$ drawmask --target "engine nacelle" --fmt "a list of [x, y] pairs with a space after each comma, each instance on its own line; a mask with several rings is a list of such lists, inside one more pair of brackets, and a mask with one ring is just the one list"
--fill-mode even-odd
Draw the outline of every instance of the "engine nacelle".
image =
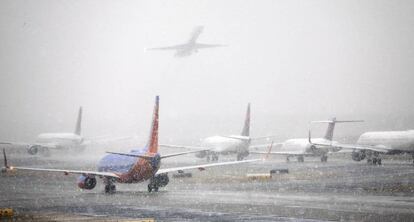
[[84, 189], [90, 190], [94, 188], [96, 186], [97, 182], [96, 178], [93, 176], [85, 175], [81, 175], [78, 179], [77, 183], [79, 188]]
[[155, 184], [157, 188], [158, 187], [162, 187], [166, 186], [169, 182], [169, 179], [168, 174], [164, 173], [165, 174], [160, 174], [156, 176], [151, 179], [151, 184]]
[[28, 148], [28, 153], [32, 155], [36, 155], [39, 151], [40, 148], [41, 150], [41, 146], [39, 145], [33, 145]]
[[365, 159], [366, 158], [366, 154], [365, 151], [353, 151], [352, 154], [352, 159], [355, 161], [360, 161]]
[[203, 158], [207, 156], [207, 151], [201, 151], [203, 152], [199, 152], [194, 155], [198, 158]]

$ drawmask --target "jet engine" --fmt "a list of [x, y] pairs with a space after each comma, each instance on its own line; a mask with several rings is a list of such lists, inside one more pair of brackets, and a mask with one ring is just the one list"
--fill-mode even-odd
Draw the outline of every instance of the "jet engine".
[[33, 145], [28, 148], [28, 153], [32, 155], [36, 155], [41, 147], [40, 145]]
[[352, 159], [355, 161], [360, 161], [365, 159], [366, 158], [366, 154], [365, 151], [353, 151], [352, 154]]
[[207, 156], [207, 151], [201, 151], [203, 152], [199, 152], [194, 155], [198, 158], [203, 158]]
[[94, 188], [96, 185], [97, 181], [95, 177], [94, 176], [86, 175], [81, 175], [78, 179], [77, 183], [79, 188], [84, 189], [90, 190]]

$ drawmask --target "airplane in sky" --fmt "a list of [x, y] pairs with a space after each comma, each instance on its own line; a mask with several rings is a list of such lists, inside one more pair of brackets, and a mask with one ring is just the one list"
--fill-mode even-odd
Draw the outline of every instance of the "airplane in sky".
[[[170, 145], [172, 144], [160, 144], [160, 146], [172, 148], [180, 148], [196, 150], [205, 150], [200, 152], [196, 153], [196, 157], [201, 158], [206, 158], [208, 162], [211, 161], [218, 161], [220, 155], [229, 155], [236, 154], [238, 161], [242, 160], [249, 155], [249, 151], [251, 147], [250, 144], [252, 140], [262, 138], [268, 138], [266, 137], [256, 137], [254, 138], [250, 137], [250, 103], [248, 103], [244, 124], [242, 131], [240, 135], [218, 136], [213, 136], [203, 139], [200, 146]], [[259, 147], [268, 147], [269, 144], [265, 145]], [[267, 154], [264, 151], [263, 154]]]
[[[165, 187], [169, 182], [168, 172], [181, 172], [185, 170], [190, 170], [194, 169], [203, 170], [210, 167], [214, 167], [246, 163], [259, 161], [262, 159], [255, 159], [240, 161], [235, 161], [216, 163], [160, 169], [162, 160], [166, 158], [193, 153], [200, 152], [199, 150], [195, 151], [191, 151], [162, 155], [158, 151], [158, 138], [159, 116], [159, 98], [157, 95], [155, 103], [150, 133], [147, 145], [141, 149], [134, 149], [127, 153], [108, 152], [99, 162], [97, 167], [97, 171], [71, 170], [67, 169], [49, 169], [12, 166], [8, 165], [6, 154], [3, 148], [4, 161], [5, 167], [1, 170], [4, 172], [16, 170], [41, 171], [50, 172], [60, 172], [66, 175], [71, 174], [80, 174], [77, 184], [79, 188], [90, 190], [96, 186], [97, 181], [97, 177], [101, 178], [105, 184], [105, 193], [114, 193], [116, 188], [114, 183], [137, 183], [149, 180], [148, 191], [158, 191], [159, 187]], [[271, 146], [268, 151], [270, 152]]]
[[182, 44], [165, 47], [151, 48], [148, 49], [151, 50], [172, 50], [176, 51], [175, 56], [178, 57], [184, 57], [192, 55], [193, 53], [197, 53], [199, 49], [211, 48], [218, 47], [222, 47], [226, 45], [216, 44], [210, 44], [198, 43], [197, 40], [204, 28], [203, 26], [197, 26], [193, 31], [193, 32], [190, 38], [186, 43]]
[[39, 134], [35, 142], [33, 143], [18, 142], [0, 141], [0, 144], [16, 146], [23, 146], [27, 147], [28, 154], [35, 155], [39, 152], [46, 155], [50, 154], [50, 150], [67, 150], [77, 152], [84, 150], [86, 144], [84, 139], [81, 135], [82, 110], [80, 106], [78, 113], [75, 129], [73, 133], [47, 133]]
[[366, 158], [368, 164], [381, 165], [382, 163], [381, 155], [393, 155], [406, 153], [412, 155], [413, 163], [414, 165], [414, 130], [398, 131], [364, 132], [359, 138], [355, 144], [330, 143], [326, 141], [318, 141], [311, 139], [311, 132], [309, 129], [309, 143], [315, 146], [320, 146], [331, 147], [335, 149], [339, 149], [352, 150], [351, 158], [355, 161], [360, 161]]
[[[309, 138], [305, 138], [289, 139], [282, 143], [274, 143], [275, 147], [277, 147], [277, 151], [272, 152], [269, 154], [286, 156], [286, 160], [289, 162], [291, 157], [296, 157], [298, 162], [304, 162], [304, 158], [307, 156], [317, 156], [321, 158], [321, 162], [327, 162], [329, 152], [330, 153], [337, 152], [341, 150], [335, 146], [327, 146], [324, 144], [336, 144], [337, 142], [333, 141], [333, 135], [336, 122], [337, 123], [362, 122], [362, 120], [350, 120], [340, 121], [335, 119], [337, 118], [332, 118], [331, 120], [319, 121], [312, 121], [312, 123], [328, 123], [328, 127], [325, 134], [324, 138], [317, 138], [313, 139], [313, 143], [309, 142]], [[266, 152], [258, 151], [252, 151], [249, 153], [258, 154], [262, 154]]]

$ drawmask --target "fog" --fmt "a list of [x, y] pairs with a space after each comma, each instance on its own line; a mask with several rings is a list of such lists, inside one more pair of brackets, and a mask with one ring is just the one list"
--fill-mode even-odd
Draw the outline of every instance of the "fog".
[[[365, 124], [342, 125], [336, 129], [336, 136], [354, 136], [368, 130], [402, 130], [414, 128], [414, 75], [414, 5], [412, 1], [327, 1], [120, 1], [4, 1], [0, 1], [0, 140], [32, 141], [39, 132], [73, 132], [78, 106], [84, 106], [83, 131], [84, 136], [115, 135], [136, 135], [146, 139], [155, 95], [161, 96], [160, 125], [161, 141], [198, 142], [199, 138], [216, 134], [237, 134], [241, 131], [247, 103], [252, 102], [252, 136], [277, 135], [281, 138], [307, 136], [308, 121], [325, 119], [335, 116], [339, 119], [365, 119]], [[146, 51], [147, 48], [173, 45], [183, 43], [188, 39], [193, 28], [199, 24], [205, 27], [198, 42], [229, 45], [227, 47], [201, 50], [196, 54], [183, 58], [176, 58], [173, 51]], [[324, 127], [318, 128], [316, 135], [322, 134]]]

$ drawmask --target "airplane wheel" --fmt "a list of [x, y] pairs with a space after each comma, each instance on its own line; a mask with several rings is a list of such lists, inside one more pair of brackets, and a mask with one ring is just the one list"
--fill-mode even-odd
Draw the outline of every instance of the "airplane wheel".
[[327, 162], [328, 157], [326, 156], [322, 156], [321, 158], [321, 162]]
[[150, 184], [148, 184], [147, 188], [148, 186], [148, 192], [153, 192], [151, 191], [158, 192], [159, 188], [160, 187], [154, 186], [153, 186]]
[[110, 193], [115, 193], [116, 189], [116, 186], [112, 184], [107, 184], [109, 185], [105, 185], [105, 193], [112, 194]]
[[149, 183], [147, 187], [148, 188], [148, 192], [152, 192], [152, 187]]
[[302, 156], [298, 156], [297, 158], [298, 162], [304, 162], [304, 157]]
[[241, 154], [237, 154], [237, 161], [239, 161], [243, 160], [243, 155]]
[[210, 162], [210, 155], [207, 155], [207, 159], [206, 157], [207, 162]]
[[379, 165], [382, 165], [382, 160], [379, 158], [377, 161], [378, 166]]

